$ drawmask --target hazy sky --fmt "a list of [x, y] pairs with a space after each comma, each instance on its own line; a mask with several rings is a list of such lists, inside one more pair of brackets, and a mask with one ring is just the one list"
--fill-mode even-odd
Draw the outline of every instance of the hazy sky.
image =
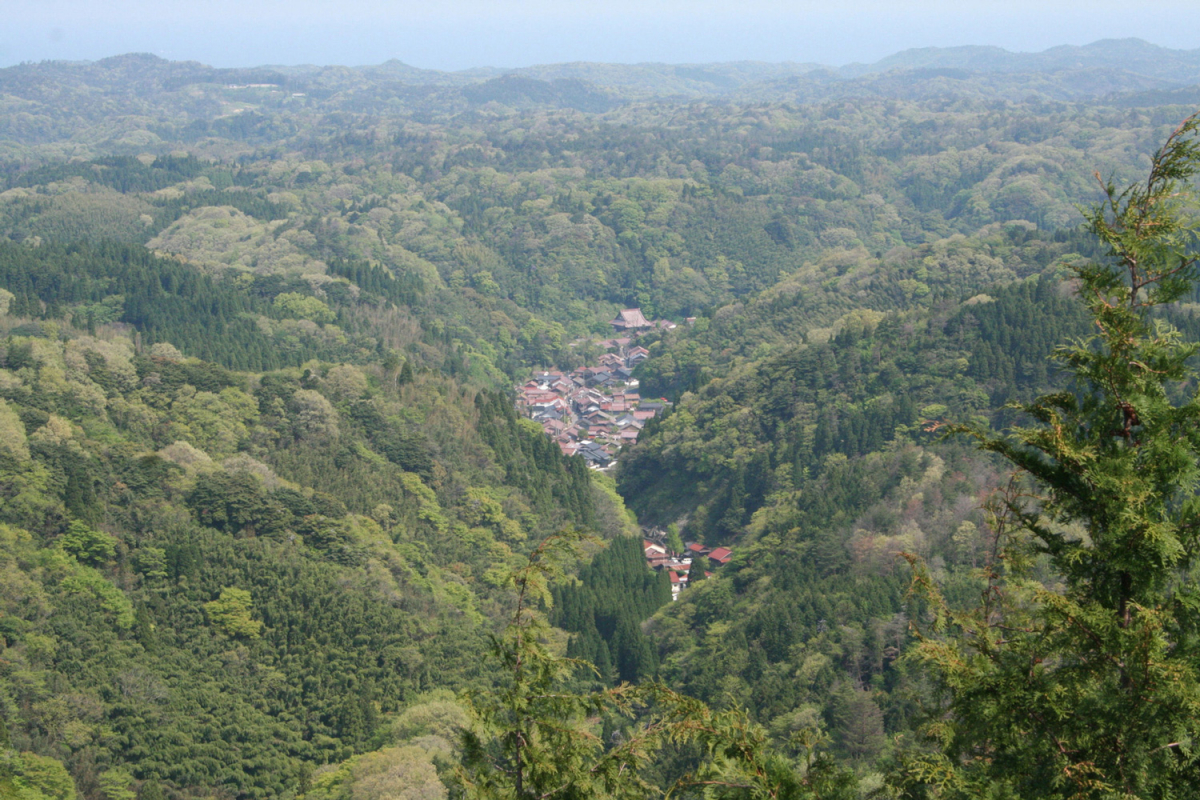
[[159, 0], [4, 0], [0, 30], [0, 66], [46, 59], [95, 59], [128, 52], [151, 52], [167, 58], [197, 60], [217, 66], [276, 64], [372, 64], [395, 58], [422, 68], [459, 69], [477, 66], [513, 67], [577, 60], [621, 62], [698, 62], [740, 60], [815, 62], [835, 65], [876, 59], [909, 47], [990, 44], [1021, 51], [1041, 50], [1059, 44], [1085, 44], [1099, 39], [1135, 36], [1170, 48], [1200, 48], [1200, 3], [1195, 0], [915, 0], [822, 0], [731, 0], [722, 3], [709, 0], [606, 0], [490, 0]]

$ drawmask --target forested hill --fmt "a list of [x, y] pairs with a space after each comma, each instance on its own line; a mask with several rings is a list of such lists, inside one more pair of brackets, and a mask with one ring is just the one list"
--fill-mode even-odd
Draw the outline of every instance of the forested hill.
[[[248, 354], [290, 361], [254, 324], [221, 329], [213, 318], [240, 314], [165, 268], [148, 279], [163, 295], [146, 300], [165, 316], [130, 320], [147, 335], [89, 316], [92, 333], [65, 320], [40, 322], [9, 313], [0, 358], [0, 643], [4, 648], [0, 717], [9, 747], [63, 760], [81, 792], [90, 795], [115, 780], [136, 780], [143, 792], [191, 789], [247, 797], [287, 796], [306, 786], [313, 767], [370, 747], [385, 720], [429, 691], [491, 684], [484, 654], [491, 618], [508, 604], [503, 577], [530, 544], [568, 524], [620, 534], [626, 524], [618, 501], [594, 485], [581, 461], [565, 459], [540, 431], [525, 428], [504, 396], [473, 391], [430, 371], [307, 360], [305, 367], [240, 372], [181, 355], [165, 335], [233, 362]], [[127, 284], [122, 250], [76, 252], [88, 261], [70, 273], [126, 290], [130, 301], [146, 288]], [[48, 245], [22, 260], [5, 262], [7, 285], [35, 287], [62, 254]]]
[[[297, 293], [329, 305], [344, 331], [367, 324], [394, 348], [419, 350], [422, 358], [445, 352], [421, 347], [436, 338], [453, 344], [462, 368], [490, 381], [530, 364], [569, 363], [572, 340], [602, 332], [617, 310], [637, 305], [649, 316], [680, 320], [769, 290], [826, 293], [819, 314], [870, 302], [908, 302], [931, 288], [907, 252], [943, 239], [963, 270], [988, 272], [983, 281], [1008, 279], [1014, 268], [952, 242], [953, 235], [975, 236], [985, 225], [1017, 221], [1052, 231], [1076, 224], [1075, 201], [1096, 196], [1092, 170], [1124, 178], [1184, 111], [1171, 105], [1133, 111], [1023, 103], [867, 100], [854, 104], [646, 104], [601, 115], [497, 107], [494, 113], [430, 119], [415, 115], [390, 116], [377, 105], [349, 115], [325, 113], [268, 90], [243, 98], [224, 86], [203, 90], [204, 108], [120, 115], [103, 124], [88, 122], [85, 100], [57, 106], [39, 101], [10, 116], [10, 168], [0, 200], [0, 232], [19, 242], [119, 241], [140, 245], [214, 273], [241, 274], [250, 292], [285, 305]], [[847, 286], [864, 262], [908, 260], [886, 295], [878, 287], [848, 286], [871, 297], [828, 290], [834, 277]]]
[[[776, 345], [757, 358], [741, 361], [694, 392], [683, 393], [667, 418], [653, 423], [621, 466], [620, 488], [647, 520], [663, 524], [690, 512], [689, 531], [715, 544], [737, 535], [772, 494], [819, 475], [829, 456], [860, 457], [884, 449], [898, 441], [922, 440], [921, 427], [937, 419], [986, 419], [1010, 400], [1027, 399], [1053, 386], [1048, 356], [1065, 338], [1086, 335], [1089, 329], [1078, 305], [1060, 293], [1055, 276], [1033, 276], [1030, 280], [974, 296], [966, 302], [946, 300], [924, 310], [849, 313], [831, 328], [814, 328], [790, 343]], [[688, 375], [702, 375], [713, 361], [686, 341], [677, 347], [663, 346], [663, 357], [648, 365], [647, 372], [666, 363]]]

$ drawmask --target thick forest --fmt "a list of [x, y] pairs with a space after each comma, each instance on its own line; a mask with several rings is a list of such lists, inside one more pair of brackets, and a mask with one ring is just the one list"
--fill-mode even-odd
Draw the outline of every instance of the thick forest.
[[[1185, 187], [1196, 155], [1170, 136], [1200, 98], [1195, 55], [1128, 41], [1021, 56], [969, 48], [906, 54], [837, 72], [797, 65], [559, 65], [504, 72], [438, 73], [391, 62], [377, 67], [228, 70], [132, 55], [91, 63], [27, 64], [0, 70], [0, 796], [36, 800], [529, 797], [503, 766], [562, 797], [760, 797], [1196, 797], [1196, 784], [1117, 785], [1073, 753], [1106, 752], [1092, 741], [1044, 759], [1016, 728], [1002, 742], [977, 736], [1015, 712], [994, 680], [1031, 706], [1058, 690], [1062, 718], [1109, 707], [1081, 683], [1021, 684], [1002, 642], [970, 640], [981, 592], [1055, 646], [1020, 640], [1020, 654], [1056, 667], [1084, 646], [1043, 610], [1057, 601], [1118, 623], [1079, 663], [1107, 659], [1135, 631], [1179, 682], [1194, 672], [1195, 597], [1177, 589], [1192, 573], [1187, 538], [1163, 521], [1195, 510], [1184, 444], [1195, 382], [1190, 344], [1200, 339], [1200, 292], [1190, 281], [1190, 206], [1168, 207], [1181, 229], [1149, 244], [1088, 214], [1110, 189], [1162, 173], [1146, 192]], [[596, 364], [624, 308], [670, 322], [638, 336], [650, 355], [633, 373], [642, 396], [669, 403], [608, 471], [591, 470], [517, 412], [513, 390], [534, 372]], [[1086, 452], [1096, 465], [1139, 436], [1177, 470], [1128, 502], [1151, 519], [1121, 527], [1069, 502], [1086, 480], [1044, 470], [996, 437], [1059, 418], [1115, 441]], [[1132, 344], [1086, 338], [1116, 325], [1090, 297], [1125, 295], [1091, 266], [1129, 255], [1184, 264], [1157, 277], [1170, 289], [1118, 319]], [[1165, 571], [1101, 587], [1079, 564], [1110, 528], [1173, 543], [1147, 557]], [[667, 571], [648, 567], [642, 540], [732, 549], [727, 564], [698, 560], [675, 602]], [[1104, 368], [1170, 376], [1122, 383], [1122, 418], [1088, 416], [1107, 390], [1086, 354], [1116, 352]], [[1169, 739], [1128, 754], [1168, 775], [1194, 768], [1186, 723]], [[946, 664], [1000, 651], [993, 672], [953, 673]], [[1021, 433], [1053, 463], [1075, 463], [1059, 444]], [[1114, 698], [1142, 677], [1104, 676]], [[1037, 762], [1037, 785], [1004, 777]], [[1014, 463], [1052, 489], [1014, 479]]]

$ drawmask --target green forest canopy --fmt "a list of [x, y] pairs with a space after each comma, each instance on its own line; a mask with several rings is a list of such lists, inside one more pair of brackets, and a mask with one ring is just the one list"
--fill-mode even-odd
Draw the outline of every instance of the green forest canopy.
[[[1032, 91], [1027, 77], [913, 75], [759, 86], [712, 102], [629, 95], [619, 85], [560, 83], [552, 75], [459, 89], [417, 90], [368, 74], [350, 91], [334, 75], [236, 80], [166, 62], [133, 59], [101, 65], [30, 65], [2, 71], [6, 167], [0, 202], [0, 571], [2, 786], [48, 797], [331, 796], [373, 799], [414, 787], [438, 798], [454, 783], [455, 732], [467, 719], [453, 692], [503, 685], [486, 646], [512, 608], [505, 577], [549, 534], [572, 525], [614, 541], [553, 588], [554, 652], [598, 664], [571, 677], [575, 689], [657, 679], [718, 709], [744, 709], [774, 752], [791, 759], [800, 732], [868, 792], [898, 760], [936, 695], [912, 661], [911, 621], [924, 619], [897, 554], [921, 555], [950, 609], [971, 608], [995, 529], [980, 505], [1005, 479], [1000, 463], [925, 430], [949, 418], [1000, 429], [1017, 418], [1003, 403], [1029, 401], [1066, 380], [1047, 356], [1063, 341], [1089, 333], [1089, 313], [1062, 281], [1072, 264], [1103, 255], [1075, 208], [1097, 196], [1091, 172], [1132, 180], [1186, 111], [1174, 96], [1095, 99], [1058, 72]], [[532, 368], [585, 364], [618, 308], [696, 324], [645, 338], [653, 356], [637, 372], [646, 396], [668, 395], [674, 408], [622, 456], [615, 488], [517, 419], [506, 390]], [[737, 544], [735, 561], [670, 604], [665, 582], [645, 569], [625, 503], [647, 524], [678, 524], [688, 539]], [[1152, 314], [1195, 340], [1200, 328], [1192, 289]], [[663, 786], [697, 766], [700, 754], [681, 744], [654, 765]], [[261, 90], [229, 117], [227, 82], [276, 82], [289, 91]], [[695, 90], [696, 76], [675, 75], [661, 85]], [[599, 731], [611, 740], [629, 723], [607, 718]]]

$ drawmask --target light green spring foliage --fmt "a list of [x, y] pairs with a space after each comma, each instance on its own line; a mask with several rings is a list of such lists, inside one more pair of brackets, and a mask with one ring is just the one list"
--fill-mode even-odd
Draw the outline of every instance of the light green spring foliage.
[[67, 532], [60, 538], [59, 543], [63, 550], [76, 558], [81, 563], [96, 566], [105, 565], [116, 553], [116, 539], [109, 534], [92, 529], [81, 521], [73, 520], [68, 526]]
[[1196, 637], [1200, 598], [1194, 587], [1194, 558], [1200, 539], [1200, 403], [1191, 359], [1199, 349], [1153, 315], [1155, 308], [1177, 301], [1193, 288], [1197, 277], [1195, 228], [1186, 181], [1200, 170], [1197, 116], [1181, 124], [1158, 153], [1146, 181], [1120, 192], [1107, 183], [1105, 204], [1087, 213], [1090, 230], [1110, 249], [1106, 260], [1075, 267], [1075, 280], [1099, 332], [1060, 348], [1058, 357], [1076, 379], [1075, 391], [1049, 395], [1021, 408], [1036, 422], [999, 439], [974, 431], [985, 449], [1001, 454], [1017, 467], [1019, 476], [993, 507], [992, 526], [1000, 556], [982, 571], [987, 585], [980, 608], [956, 613], [945, 604], [922, 568], [915, 583], [933, 603], [933, 629], [914, 654], [944, 688], [950, 714], [927, 727], [938, 754], [911, 756], [892, 780], [905, 797], [1138, 798], [1200, 798], [1200, 657]]
[[29, 458], [29, 451], [25, 429], [16, 413], [4, 401], [0, 399], [0, 447], [17, 459], [25, 460]]
[[0, 798], [16, 800], [74, 800], [77, 796], [74, 782], [61, 762], [53, 758], [38, 755], [34, 753], [0, 749]]
[[419, 698], [393, 720], [390, 729], [391, 744], [374, 752], [357, 755], [339, 764], [321, 768], [314, 777], [311, 788], [305, 795], [305, 800], [389, 800], [394, 797], [409, 800], [440, 800], [447, 796], [447, 788], [439, 776], [439, 769], [448, 770], [457, 751], [456, 743], [469, 721], [466, 711], [449, 690], [438, 690]]
[[137, 793], [134, 789], [134, 776], [125, 768], [113, 768], [101, 773], [98, 780], [101, 790], [106, 800], [135, 800]]
[[274, 305], [290, 316], [319, 323], [333, 322], [335, 315], [324, 302], [316, 298], [292, 292], [279, 294], [274, 301]]
[[253, 638], [259, 636], [263, 622], [252, 618], [253, 606], [250, 591], [233, 587], [224, 587], [217, 599], [205, 604], [205, 610], [210, 620], [230, 636]]
[[334, 768], [316, 775], [312, 789], [305, 797], [309, 800], [445, 800], [447, 793], [427, 750], [416, 745], [386, 748], [354, 757]]

